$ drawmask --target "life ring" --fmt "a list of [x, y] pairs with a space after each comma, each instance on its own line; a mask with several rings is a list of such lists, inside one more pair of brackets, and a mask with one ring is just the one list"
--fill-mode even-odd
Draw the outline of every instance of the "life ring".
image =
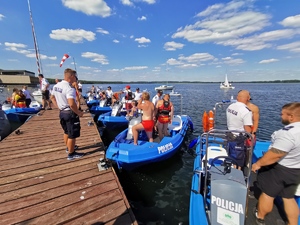
[[207, 132], [208, 130], [208, 115], [206, 111], [204, 111], [202, 119], [203, 131], [203, 132]]
[[210, 110], [208, 114], [208, 131], [214, 128], [214, 114], [212, 110]]

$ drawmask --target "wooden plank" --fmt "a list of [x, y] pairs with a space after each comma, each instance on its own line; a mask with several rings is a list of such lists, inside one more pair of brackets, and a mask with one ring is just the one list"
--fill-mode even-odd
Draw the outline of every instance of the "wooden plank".
[[33, 117], [20, 127], [21, 135], [13, 133], [1, 142], [0, 149], [1, 162], [0, 167], [0, 224], [63, 224], [67, 223], [78, 224], [85, 223], [89, 224], [101, 221], [108, 224], [137, 224], [131, 209], [113, 168], [99, 172], [97, 165], [100, 157], [104, 158], [104, 147], [96, 125], [88, 127], [88, 122], [93, 120], [89, 114], [85, 114], [81, 121], [81, 135], [75, 142], [81, 147], [78, 151], [86, 153], [85, 157], [71, 161], [67, 161], [66, 147], [63, 140], [63, 134], [58, 117], [58, 110], [46, 110]]

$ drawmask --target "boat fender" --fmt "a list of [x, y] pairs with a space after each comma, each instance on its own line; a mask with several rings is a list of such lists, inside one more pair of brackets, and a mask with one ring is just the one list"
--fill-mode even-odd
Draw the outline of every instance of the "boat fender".
[[207, 132], [208, 130], [208, 116], [206, 111], [204, 111], [202, 119], [203, 131], [203, 132]]
[[208, 131], [214, 128], [214, 114], [212, 110], [210, 110], [208, 114]]

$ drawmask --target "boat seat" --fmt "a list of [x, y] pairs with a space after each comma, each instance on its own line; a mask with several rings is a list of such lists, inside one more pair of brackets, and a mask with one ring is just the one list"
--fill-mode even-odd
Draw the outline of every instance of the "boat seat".
[[127, 135], [126, 139], [129, 140], [133, 138], [132, 129], [133, 126], [140, 123], [142, 118], [141, 114], [140, 116], [139, 114], [138, 117], [132, 117], [132, 118], [129, 122], [128, 128]]
[[182, 127], [182, 121], [181, 116], [178, 115], [174, 115], [172, 120], [172, 124], [168, 124], [168, 128], [170, 132], [172, 130], [176, 131], [180, 130]]
[[[219, 156], [228, 156], [228, 154], [225, 148], [217, 146], [209, 146], [207, 150], [207, 160], [208, 160], [207, 164], [210, 168], [211, 164], [211, 161], [215, 158]], [[205, 158], [205, 154], [202, 159], [202, 168], [204, 168], [205, 162], [204, 164]]]

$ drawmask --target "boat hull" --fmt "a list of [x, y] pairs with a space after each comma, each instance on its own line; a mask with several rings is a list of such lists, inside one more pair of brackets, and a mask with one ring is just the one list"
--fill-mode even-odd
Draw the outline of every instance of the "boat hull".
[[36, 107], [38, 108], [13, 108], [5, 110], [4, 110], [6, 114], [9, 121], [14, 122], [23, 123], [31, 116], [35, 115], [40, 111], [40, 107]]
[[155, 87], [155, 90], [173, 90], [174, 88], [174, 86], [165, 85], [161, 85], [163, 86]]
[[106, 158], [111, 160], [117, 163], [118, 167], [128, 170], [132, 170], [143, 165], [156, 162], [162, 161], [167, 159], [173, 156], [177, 151], [180, 147], [184, 139], [184, 137], [189, 127], [192, 127], [192, 122], [189, 116], [181, 116], [182, 120], [182, 128], [177, 131], [171, 130], [171, 137], [164, 137], [160, 143], [153, 142], [149, 142], [144, 131], [140, 132], [139, 136], [138, 145], [134, 145], [132, 140], [126, 140], [128, 129], [121, 132], [109, 146], [106, 153]]
[[6, 137], [11, 133], [11, 126], [6, 114], [3, 110], [0, 110], [0, 141], [2, 140]]

